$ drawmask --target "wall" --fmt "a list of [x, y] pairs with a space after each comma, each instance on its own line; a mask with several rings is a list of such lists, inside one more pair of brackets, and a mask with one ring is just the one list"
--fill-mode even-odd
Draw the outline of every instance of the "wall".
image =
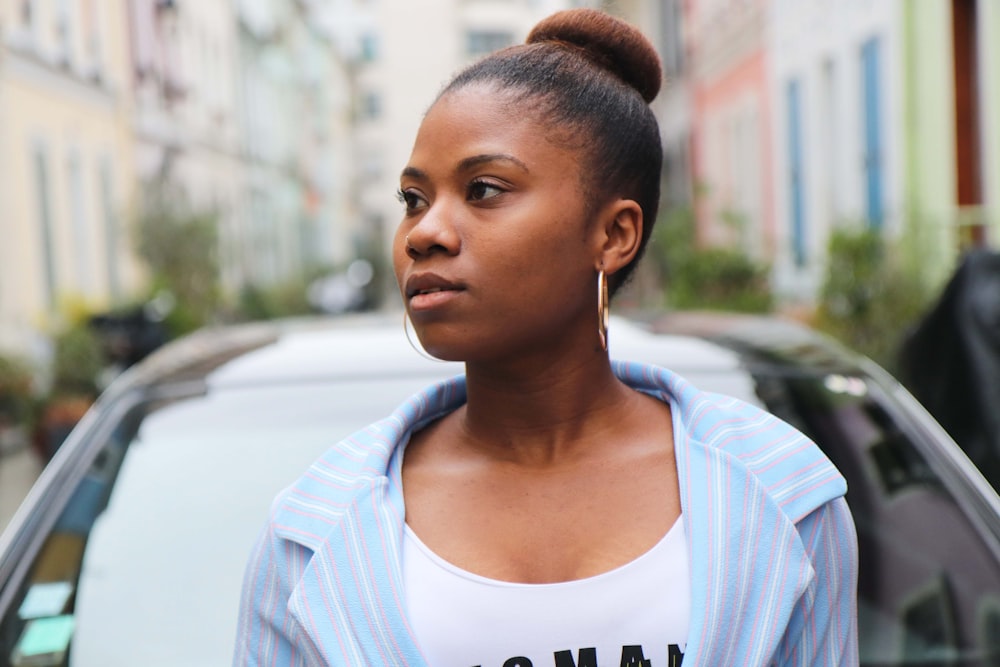
[[38, 356], [46, 355], [45, 333], [57, 326], [69, 300], [99, 307], [134, 291], [141, 279], [131, 248], [127, 225], [132, 165], [128, 129], [128, 63], [124, 10], [120, 3], [66, 2], [63, 15], [50, 3], [32, 3], [31, 16], [20, 13], [21, 5], [10, 0], [2, 6], [6, 17], [0, 73], [0, 193], [4, 214], [0, 223], [0, 344]]

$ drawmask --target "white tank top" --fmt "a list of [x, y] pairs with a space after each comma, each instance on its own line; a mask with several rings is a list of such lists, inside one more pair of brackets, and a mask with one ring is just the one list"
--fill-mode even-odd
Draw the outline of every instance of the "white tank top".
[[679, 667], [685, 647], [689, 620], [690, 583], [685, 531], [680, 517], [664, 538], [645, 554], [619, 568], [585, 579], [549, 584], [522, 584], [489, 579], [458, 568], [436, 555], [406, 525], [403, 546], [403, 580], [409, 617], [416, 640], [432, 667]]

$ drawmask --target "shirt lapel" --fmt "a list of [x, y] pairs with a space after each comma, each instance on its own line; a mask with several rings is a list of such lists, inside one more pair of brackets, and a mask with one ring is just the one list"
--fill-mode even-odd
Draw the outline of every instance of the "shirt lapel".
[[743, 466], [719, 449], [689, 439], [676, 446], [680, 491], [690, 559], [692, 605], [685, 665], [718, 665], [735, 664], [753, 666], [770, 664], [797, 603], [814, 575], [795, 525], [768, 494], [757, 478], [749, 474]]
[[328, 665], [378, 665], [408, 667], [423, 667], [425, 663], [415, 642], [406, 619], [400, 559], [403, 521], [402, 504], [385, 476], [373, 479], [357, 492], [343, 516], [314, 555], [290, 600], [290, 610]]

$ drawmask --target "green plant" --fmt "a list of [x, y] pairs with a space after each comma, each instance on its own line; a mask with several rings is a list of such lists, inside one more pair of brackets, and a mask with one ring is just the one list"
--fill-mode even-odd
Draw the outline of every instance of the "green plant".
[[825, 277], [821, 290], [814, 325], [893, 371], [899, 345], [908, 327], [917, 321], [930, 301], [930, 295], [920, 280], [907, 274], [901, 267], [897, 252], [878, 232], [865, 225], [839, 228], [829, 236]]
[[159, 187], [148, 193], [136, 224], [136, 250], [147, 264], [152, 275], [154, 292], [166, 291], [174, 297], [176, 306], [166, 317], [166, 326], [174, 336], [186, 333], [211, 321], [220, 306], [221, 300], [218, 253], [218, 215], [214, 212], [195, 209], [186, 204], [184, 198]]
[[[767, 312], [772, 308], [773, 300], [770, 284], [770, 268], [765, 264], [757, 261], [736, 247], [699, 247], [696, 238], [694, 213], [690, 207], [680, 207], [666, 210], [657, 222], [650, 245], [651, 258], [665, 286], [665, 300], [672, 308], [687, 308], [729, 310], [744, 312]], [[736, 216], [729, 215], [725, 220], [730, 226], [738, 224]]]
[[10, 426], [28, 422], [31, 418], [34, 406], [34, 376], [31, 364], [19, 356], [8, 354], [0, 354], [0, 426]]
[[98, 335], [82, 322], [68, 327], [53, 337], [54, 354], [52, 365], [52, 394], [58, 396], [82, 396], [95, 397], [99, 391], [99, 377], [105, 367], [106, 361]]
[[238, 309], [240, 317], [251, 320], [270, 319], [312, 313], [314, 309], [308, 300], [308, 291], [309, 281], [302, 279], [293, 279], [279, 284], [267, 286], [259, 286], [252, 284], [245, 285], [240, 292]]
[[706, 248], [693, 251], [680, 265], [680, 270], [676, 273], [668, 291], [670, 302], [675, 308], [699, 308], [753, 312], [767, 312], [772, 309], [773, 301], [770, 288], [769, 269], [764, 265], [756, 262], [741, 252], [728, 248]]

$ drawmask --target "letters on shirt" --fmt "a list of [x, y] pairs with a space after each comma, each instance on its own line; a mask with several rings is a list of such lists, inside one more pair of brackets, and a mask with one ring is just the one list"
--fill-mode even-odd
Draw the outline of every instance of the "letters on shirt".
[[[571, 650], [562, 650], [554, 653], [553, 667], [613, 667], [612, 663], [599, 664], [596, 648], [580, 648], [575, 659]], [[622, 649], [618, 667], [661, 667], [653, 664], [652, 660], [646, 659], [641, 645], [625, 645]], [[681, 667], [683, 659], [683, 653], [678, 644], [669, 644], [667, 663], [663, 667]], [[516, 656], [506, 660], [500, 667], [536, 667], [531, 659], [521, 656]], [[482, 667], [480, 664], [473, 667]]]

